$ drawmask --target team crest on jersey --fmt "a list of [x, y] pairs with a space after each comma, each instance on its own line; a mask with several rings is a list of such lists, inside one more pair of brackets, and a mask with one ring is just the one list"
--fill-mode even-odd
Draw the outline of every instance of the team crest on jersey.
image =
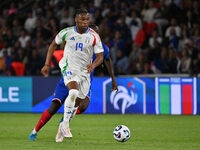
[[89, 36], [88, 38], [87, 36], [85, 42], [87, 44], [89, 44], [90, 40]]

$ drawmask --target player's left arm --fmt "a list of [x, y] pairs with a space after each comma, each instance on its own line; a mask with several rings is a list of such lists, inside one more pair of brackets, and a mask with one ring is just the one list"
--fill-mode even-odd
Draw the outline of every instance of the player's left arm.
[[104, 62], [109, 73], [111, 77], [112, 81], [112, 90], [118, 92], [118, 85], [115, 79], [113, 65], [112, 66], [112, 61], [110, 57], [110, 56], [106, 59], [104, 59]]
[[103, 57], [104, 59], [103, 54], [103, 52], [98, 53], [94, 54], [96, 55], [96, 58], [94, 62], [92, 63], [94, 64], [90, 64], [87, 66], [88, 72], [89, 73], [90, 73], [98, 66], [103, 62]]
[[104, 58], [103, 55], [104, 50], [103, 49], [101, 40], [98, 34], [93, 34], [94, 40], [93, 42], [94, 52], [96, 56], [96, 58], [94, 62], [92, 63], [94, 64], [89, 64], [87, 67], [88, 73], [90, 73], [98, 66], [102, 63]]

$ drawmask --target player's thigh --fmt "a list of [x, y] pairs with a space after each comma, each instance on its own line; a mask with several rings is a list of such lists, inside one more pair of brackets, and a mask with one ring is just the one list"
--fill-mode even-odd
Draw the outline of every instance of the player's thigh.
[[89, 92], [90, 88], [90, 78], [84, 78], [79, 84], [79, 92], [78, 97], [81, 99], [85, 99], [85, 98]]

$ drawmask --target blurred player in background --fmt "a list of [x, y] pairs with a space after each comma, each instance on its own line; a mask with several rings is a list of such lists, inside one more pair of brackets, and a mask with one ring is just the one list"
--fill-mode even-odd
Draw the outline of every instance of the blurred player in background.
[[[33, 131], [29, 137], [30, 140], [36, 140], [37, 133], [48, 121], [59, 109], [61, 107], [65, 100], [68, 95], [68, 90], [63, 81], [63, 77], [58, 84], [54, 92], [54, 98], [52, 99], [52, 103], [50, 107], [42, 114], [42, 116], [38, 122], [38, 123], [35, 128], [36, 133], [34, 134], [33, 135]], [[118, 91], [118, 86], [115, 79], [114, 74], [113, 68], [112, 66], [112, 62], [109, 55], [109, 48], [103, 43], [102, 43], [104, 50], [104, 62], [110, 75], [112, 79], [112, 90], [114, 90]], [[80, 114], [84, 112], [87, 108], [89, 104], [90, 100], [90, 92], [89, 92], [85, 99], [81, 101], [80, 102], [79, 106], [76, 112], [74, 110], [70, 118], [72, 119], [74, 117], [75, 113]], [[62, 142], [63, 138], [59, 128], [56, 138], [57, 143], [58, 142]], [[90, 25], [90, 28], [94, 29], [98, 34], [99, 30], [97, 26], [93, 24], [94, 25]], [[94, 71], [93, 71], [90, 76], [92, 82]], [[94, 61], [96, 56], [94, 54], [93, 57], [93, 61]], [[77, 102], [76, 100], [76, 105], [78, 105]], [[65, 45], [65, 42], [62, 43]]]
[[[58, 44], [59, 46], [64, 41], [66, 41], [63, 57], [59, 63], [60, 68], [63, 76], [63, 80], [69, 91], [66, 99], [64, 105], [64, 117], [63, 121], [61, 125], [62, 132], [62, 136], [69, 138], [73, 137], [72, 136], [69, 126], [69, 120], [71, 116], [73, 111], [76, 111], [78, 104], [74, 104], [76, 99], [85, 99], [90, 89], [90, 73], [98, 66], [103, 62], [103, 49], [102, 45], [101, 40], [97, 33], [89, 28], [89, 14], [86, 9], [77, 9], [75, 16], [75, 20], [76, 26], [71, 27], [63, 29], [56, 35], [55, 40], [53, 40], [49, 47], [46, 59], [45, 64], [41, 71], [44, 76], [47, 76], [49, 72], [49, 65], [53, 54]], [[37, 129], [34, 129], [29, 137], [30, 141], [32, 138], [34, 141], [33, 135], [37, 133]], [[91, 64], [92, 60], [93, 52], [95, 53], [96, 57], [95, 61]], [[45, 113], [49, 116], [50, 116], [50, 113]], [[56, 100], [61, 102], [59, 99]]]

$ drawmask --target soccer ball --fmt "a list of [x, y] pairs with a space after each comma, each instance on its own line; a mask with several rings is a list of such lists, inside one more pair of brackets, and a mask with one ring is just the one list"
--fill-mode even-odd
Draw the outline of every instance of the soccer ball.
[[118, 126], [114, 129], [113, 134], [114, 139], [120, 142], [124, 142], [128, 140], [130, 137], [130, 132], [129, 128], [124, 125], [120, 125]]

